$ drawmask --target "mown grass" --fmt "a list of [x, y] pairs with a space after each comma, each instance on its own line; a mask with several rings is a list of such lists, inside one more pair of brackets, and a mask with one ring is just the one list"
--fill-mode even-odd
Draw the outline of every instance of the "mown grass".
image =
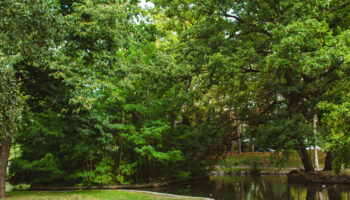
[[[129, 191], [105, 190], [81, 190], [79, 191], [15, 191], [6, 193], [6, 200], [159, 200], [182, 199], [194, 199], [192, 198], [182, 198], [171, 196], [164, 194], [150, 194], [141, 192]], [[198, 198], [199, 200], [203, 198]]]

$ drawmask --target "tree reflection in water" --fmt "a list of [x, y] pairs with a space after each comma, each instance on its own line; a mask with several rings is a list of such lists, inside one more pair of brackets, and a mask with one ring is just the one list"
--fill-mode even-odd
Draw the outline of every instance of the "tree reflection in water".
[[306, 185], [307, 191], [307, 200], [342, 200], [342, 199], [346, 200], [350, 200], [349, 197], [349, 186], [347, 185], [321, 185], [308, 185], [307, 187]]
[[218, 176], [212, 177], [208, 180], [198, 181], [190, 183], [176, 185], [165, 188], [154, 189], [157, 191], [185, 195], [209, 197], [219, 200], [350, 200], [350, 185], [332, 185], [310, 184], [288, 184], [286, 176], [263, 176], [259, 177], [247, 176]]

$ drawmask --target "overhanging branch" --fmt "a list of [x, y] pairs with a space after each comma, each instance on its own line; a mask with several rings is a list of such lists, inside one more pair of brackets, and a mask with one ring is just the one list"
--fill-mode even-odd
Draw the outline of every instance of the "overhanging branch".
[[331, 13], [338, 10], [345, 8], [350, 5], [350, 2], [346, 2], [348, 3], [344, 3], [344, 4], [334, 8], [328, 11], [328, 13]]

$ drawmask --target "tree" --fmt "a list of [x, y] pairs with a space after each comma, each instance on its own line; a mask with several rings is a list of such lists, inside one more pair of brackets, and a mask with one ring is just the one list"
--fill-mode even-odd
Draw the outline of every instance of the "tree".
[[[110, 82], [119, 78], [115, 69], [116, 57], [117, 52], [126, 40], [122, 40], [124, 31], [128, 29], [128, 19], [123, 17], [130, 13], [121, 13], [121, 9], [127, 7], [112, 1], [106, 1], [99, 3], [88, 1], [77, 3], [73, 1], [62, 1], [55, 6], [61, 8], [60, 12], [65, 25], [61, 27], [63, 41], [53, 54], [53, 62], [45, 63], [38, 69], [24, 64], [25, 75], [36, 81], [25, 81], [22, 87], [29, 97], [28, 105], [29, 109], [23, 129], [16, 138], [16, 142], [22, 146], [23, 153], [20, 158], [13, 160], [10, 170], [12, 183], [48, 184], [53, 183], [66, 184], [83, 183], [90, 184], [94, 176], [93, 166], [100, 164], [102, 154], [114, 154], [117, 147], [110, 131], [115, 131], [106, 114], [99, 109], [104, 100], [103, 91], [116, 89]], [[118, 94], [114, 92], [110, 97], [114, 98]], [[87, 148], [94, 145], [95, 149]], [[100, 168], [106, 167], [102, 163]]]
[[55, 37], [59, 33], [57, 24], [58, 24], [55, 14], [55, 10], [45, 1], [35, 1], [19, 2], [6, 0], [0, 2], [0, 15], [1, 19], [0, 26], [1, 31], [0, 36], [0, 41], [2, 48], [0, 54], [1, 73], [0, 76], [1, 87], [0, 91], [1, 95], [0, 105], [1, 105], [0, 125], [1, 129], [0, 142], [0, 198], [5, 198], [5, 187], [8, 159], [12, 139], [15, 135], [21, 123], [23, 104], [22, 92], [18, 89], [20, 88], [21, 80], [17, 75], [21, 72], [14, 68], [17, 63], [24, 62], [37, 66], [46, 61], [50, 51], [49, 48], [54, 47], [55, 41]]
[[[18, 86], [16, 82], [14, 74], [14, 69], [7, 65], [8, 60], [0, 64], [2, 65], [0, 71], [0, 92], [1, 96], [0, 103], [1, 107], [0, 124], [1, 131], [0, 144], [0, 198], [5, 198], [5, 193], [6, 179], [8, 160], [10, 151], [11, 141], [12, 138], [17, 131], [19, 126], [20, 126], [22, 113], [22, 99], [20, 95], [19, 96]], [[3, 56], [0, 61], [5, 61]]]
[[348, 49], [346, 36], [348, 32], [349, 17], [346, 11], [349, 7], [349, 3], [345, 1], [330, 1], [326, 2], [312, 1], [278, 1], [270, 2], [259, 0], [225, 2], [221, 1], [190, 1], [172, 2], [165, 0], [154, 0], [159, 12], [169, 16], [169, 27], [178, 34], [181, 42], [178, 47], [183, 56], [182, 61], [192, 65], [201, 81], [196, 83], [196, 88], [206, 88], [217, 87], [227, 91], [238, 91], [234, 93], [223, 93], [226, 98], [237, 99], [238, 94], [242, 94], [243, 101], [232, 101], [231, 107], [237, 107], [240, 111], [238, 117], [244, 119], [249, 126], [258, 130], [260, 141], [267, 148], [272, 147], [279, 151], [298, 150], [306, 171], [313, 171], [312, 161], [306, 150], [306, 139], [311, 142], [313, 137], [311, 126], [312, 117], [317, 113], [316, 107], [317, 103], [328, 98], [327, 91], [331, 83], [339, 79], [342, 64], [347, 58], [341, 57], [347, 54]]
[[[320, 138], [330, 144], [335, 144], [331, 136], [347, 135], [338, 127], [347, 128], [345, 123], [329, 123], [340, 112], [338, 108], [348, 107], [338, 84], [344, 83], [348, 74], [349, 30], [348, 3], [344, 1], [274, 1], [254, 0], [227, 2], [212, 0], [201, 1], [195, 0], [178, 1], [154, 0], [156, 7], [152, 14], [138, 7], [138, 1], [90, 0], [76, 2], [72, 0], [46, 3], [38, 2], [31, 4], [6, 2], [1, 4], [12, 9], [0, 11], [5, 20], [0, 28], [6, 30], [1, 36], [5, 47], [2, 55], [8, 74], [2, 77], [9, 92], [5, 95], [15, 95], [14, 104], [3, 108], [13, 110], [20, 117], [22, 96], [26, 108], [21, 129], [15, 137], [15, 142], [21, 146], [22, 154], [11, 161], [10, 178], [11, 183], [28, 183], [34, 185], [84, 185], [144, 182], [194, 175], [203, 175], [221, 151], [227, 132], [233, 132], [235, 126], [240, 136], [239, 124], [244, 123], [244, 132], [250, 133], [262, 149], [272, 148], [287, 155], [293, 151], [299, 151], [306, 171], [313, 171], [313, 166], [305, 147], [313, 143], [312, 120], [316, 113], [320, 121]], [[346, 163], [335, 150], [347, 146], [337, 145], [327, 148], [335, 154], [337, 163]], [[5, 77], [12, 77], [16, 82], [6, 82]], [[329, 135], [327, 127], [335, 133]], [[29, 24], [23, 28], [20, 24]]]
[[[182, 65], [175, 63], [175, 57], [164, 48], [159, 47], [158, 39], [165, 34], [145, 17], [139, 17], [142, 13], [136, 2], [94, 1], [85, 1], [70, 4], [66, 2], [69, 11], [61, 11], [67, 26], [63, 27], [64, 41], [54, 55], [55, 63], [49, 63], [45, 69], [36, 70], [31, 68], [28, 73], [37, 83], [24, 82], [23, 89], [31, 97], [27, 104], [31, 111], [26, 115], [23, 129], [16, 138], [16, 142], [22, 147], [22, 155], [12, 160], [10, 168], [11, 183], [26, 183], [34, 185], [43, 185], [108, 184], [152, 181], [160, 179], [201, 174], [206, 170], [207, 163], [202, 160], [210, 153], [209, 148], [217, 143], [217, 138], [213, 136], [216, 124], [210, 126], [198, 125], [195, 130], [186, 121], [194, 112], [187, 111], [199, 110], [190, 100], [188, 89], [185, 81], [189, 75], [188, 69]], [[205, 122], [210, 122], [209, 116]], [[194, 147], [199, 150], [193, 152]]]
[[[337, 97], [327, 101], [320, 102], [318, 106], [324, 113], [322, 118], [325, 128], [331, 132], [322, 139], [325, 143], [325, 149], [327, 152], [331, 152], [333, 162], [330, 162], [331, 166], [336, 173], [340, 173], [340, 171], [343, 166], [348, 167], [350, 162], [349, 158], [350, 152], [348, 147], [349, 143], [349, 133], [350, 129], [349, 124], [350, 117], [349, 96], [350, 92], [349, 91], [349, 66], [348, 61], [342, 64], [342, 69], [341, 78], [336, 82], [334, 87], [330, 88], [329, 93], [332, 96]], [[344, 54], [345, 57], [349, 55]]]

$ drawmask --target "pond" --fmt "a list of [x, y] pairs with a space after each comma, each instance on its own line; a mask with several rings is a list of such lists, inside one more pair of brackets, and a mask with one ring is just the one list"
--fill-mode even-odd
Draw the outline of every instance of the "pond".
[[335, 185], [313, 184], [288, 184], [286, 176], [261, 176], [257, 177], [251, 176], [214, 176], [207, 180], [196, 181], [190, 183], [173, 185], [168, 187], [153, 189], [153, 191], [184, 195], [208, 197], [218, 200], [350, 200], [350, 185]]

